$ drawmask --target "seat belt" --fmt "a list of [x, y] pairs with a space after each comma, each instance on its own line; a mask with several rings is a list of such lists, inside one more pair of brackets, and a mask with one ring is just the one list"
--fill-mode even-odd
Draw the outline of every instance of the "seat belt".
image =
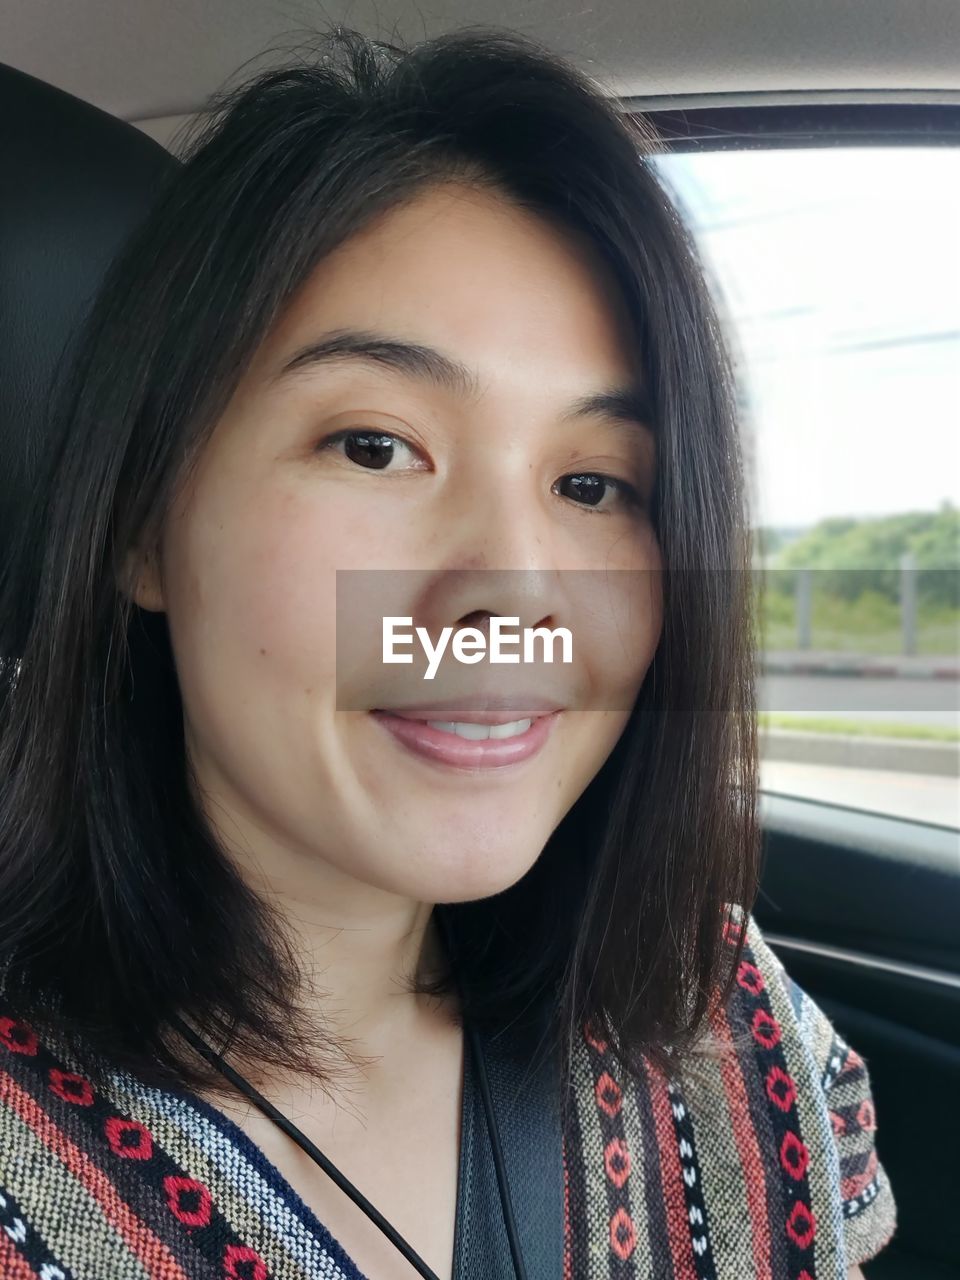
[[[526, 1032], [521, 1036], [510, 1029], [477, 1032], [500, 1138], [501, 1147], [527, 1280], [561, 1280], [563, 1273], [564, 1229], [564, 1185], [557, 1052], [536, 1052], [538, 1035]], [[516, 1280], [496, 1172], [493, 1150], [477, 1072], [469, 1047], [465, 1045], [461, 1145], [460, 1180], [457, 1191], [453, 1280]]]

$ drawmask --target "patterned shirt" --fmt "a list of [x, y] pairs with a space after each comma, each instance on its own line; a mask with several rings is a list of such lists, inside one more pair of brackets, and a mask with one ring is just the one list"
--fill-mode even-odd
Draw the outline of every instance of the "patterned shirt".
[[[586, 1026], [575, 1050], [573, 1082], [576, 1101], [564, 1134], [565, 1280], [844, 1280], [847, 1268], [876, 1254], [894, 1233], [896, 1211], [891, 1189], [874, 1147], [875, 1116], [866, 1066], [817, 1006], [788, 976], [751, 919], [727, 930], [748, 929], [734, 994], [713, 1020], [705, 1047], [670, 1080], [651, 1065], [625, 1080], [602, 1042]], [[150, 1087], [124, 1072], [112, 1072], [108, 1090], [96, 1092], [66, 1048], [42, 1042], [29, 1025], [14, 1018], [0, 1000], [0, 1274], [11, 1280], [363, 1280], [365, 1276], [259, 1148], [227, 1116], [190, 1092]]]

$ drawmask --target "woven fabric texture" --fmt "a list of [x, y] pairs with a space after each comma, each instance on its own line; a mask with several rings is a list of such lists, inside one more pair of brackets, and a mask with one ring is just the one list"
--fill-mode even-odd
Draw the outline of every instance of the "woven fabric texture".
[[[711, 1025], [704, 1047], [672, 1080], [647, 1065], [640, 1075], [622, 1079], [603, 1041], [584, 1027], [574, 1062], [574, 1103], [564, 1134], [564, 1280], [844, 1280], [848, 1267], [874, 1256], [892, 1236], [897, 1218], [893, 1193], [874, 1146], [876, 1120], [867, 1067], [812, 1000], [791, 980], [749, 916], [728, 927], [728, 942], [746, 928], [746, 945], [733, 996]], [[117, 1071], [107, 1092], [96, 1092], [73, 1060], [41, 1041], [31, 1027], [13, 1017], [0, 996], [0, 1278], [7, 1280], [363, 1280], [365, 1276], [246, 1134], [224, 1114], [188, 1092], [159, 1091]]]

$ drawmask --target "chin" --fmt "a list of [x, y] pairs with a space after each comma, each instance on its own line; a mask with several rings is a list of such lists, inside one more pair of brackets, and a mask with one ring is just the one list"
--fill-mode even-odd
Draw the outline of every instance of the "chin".
[[[524, 877], [535, 863], [543, 846], [543, 842], [536, 846], [512, 843], [505, 847], [499, 842], [493, 847], [464, 841], [447, 847], [426, 849], [422, 843], [416, 867], [406, 866], [402, 893], [420, 901], [452, 903], [475, 901], [494, 896], [507, 890]], [[522, 857], [518, 856], [518, 851], [525, 848], [527, 853]]]

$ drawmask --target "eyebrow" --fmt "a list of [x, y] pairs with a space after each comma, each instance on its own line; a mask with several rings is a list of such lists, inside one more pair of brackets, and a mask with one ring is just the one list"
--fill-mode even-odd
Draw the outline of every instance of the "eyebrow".
[[[302, 371], [321, 365], [343, 361], [358, 361], [378, 364], [415, 379], [427, 382], [465, 398], [473, 398], [480, 394], [480, 383], [468, 366], [434, 347], [365, 330], [338, 330], [323, 335], [297, 350], [267, 377], [268, 383], [275, 385]], [[644, 388], [638, 384], [611, 387], [577, 398], [562, 413], [561, 420], [568, 421], [590, 416], [602, 416], [625, 425], [638, 426], [653, 431], [652, 405]]]

